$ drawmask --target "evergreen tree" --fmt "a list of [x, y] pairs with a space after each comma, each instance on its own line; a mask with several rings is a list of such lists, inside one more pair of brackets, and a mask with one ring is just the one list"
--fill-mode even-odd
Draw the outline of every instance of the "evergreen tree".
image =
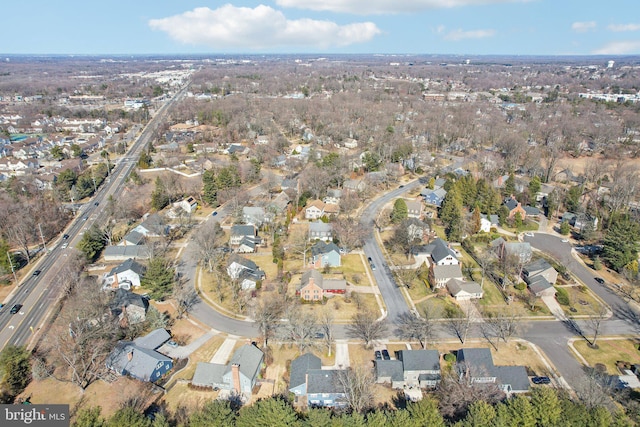
[[541, 182], [540, 178], [536, 175], [530, 180], [528, 190], [531, 198], [535, 198], [538, 192], [540, 191], [541, 187]]
[[496, 411], [493, 406], [486, 402], [479, 400], [470, 405], [467, 415], [464, 419], [461, 427], [493, 427], [496, 417]]
[[448, 240], [453, 241], [460, 241], [462, 237], [462, 211], [463, 207], [462, 202], [462, 198], [458, 191], [457, 186], [453, 186], [448, 192], [443, 201], [440, 213], [440, 218], [445, 225], [445, 230]]
[[503, 192], [503, 196], [508, 197], [512, 196], [513, 194], [515, 197], [516, 193], [515, 180], [515, 176], [513, 172], [512, 172], [504, 183]]
[[101, 406], [97, 406], [83, 409], [78, 412], [76, 416], [76, 419], [73, 424], [73, 427], [106, 427], [106, 421], [101, 415]]
[[393, 208], [391, 215], [391, 221], [396, 224], [400, 223], [408, 217], [408, 208], [406, 202], [403, 198], [399, 198], [395, 200]]
[[423, 399], [417, 402], [412, 402], [407, 405], [407, 410], [412, 420], [415, 424], [414, 425], [421, 427], [444, 427], [444, 421], [442, 416], [439, 411], [438, 402], [434, 399], [430, 397], [424, 397]]
[[562, 411], [557, 393], [554, 389], [543, 387], [535, 387], [531, 394], [531, 403], [538, 427], [550, 427], [558, 425]]
[[155, 188], [151, 195], [151, 207], [158, 211], [162, 209], [167, 206], [170, 202], [170, 198], [166, 189], [165, 185], [159, 175], [155, 182]]
[[83, 234], [82, 238], [78, 244], [77, 247], [84, 255], [87, 260], [93, 263], [98, 258], [106, 243], [103, 233], [98, 226], [94, 224], [88, 231]]
[[202, 196], [204, 201], [210, 205], [214, 207], [218, 206], [217, 196], [218, 188], [217, 182], [215, 174], [213, 170], [210, 169], [205, 171], [202, 176], [203, 184]]
[[301, 422], [298, 419], [296, 411], [292, 408], [291, 404], [282, 398], [278, 397], [259, 400], [251, 406], [245, 406], [240, 410], [239, 415], [236, 420], [236, 427], [281, 427], [300, 426]]
[[161, 300], [171, 293], [175, 274], [174, 269], [170, 267], [169, 261], [164, 258], [159, 256], [156, 256], [150, 260], [145, 274], [141, 280], [141, 285], [149, 291], [151, 298], [157, 300]]
[[235, 425], [235, 415], [228, 400], [213, 400], [206, 403], [203, 408], [197, 411], [190, 416], [189, 423], [189, 427], [229, 427]]
[[574, 186], [569, 189], [566, 195], [564, 203], [567, 211], [577, 213], [580, 207], [580, 198], [582, 194], [582, 186]]
[[477, 205], [472, 214], [471, 225], [471, 234], [475, 234], [479, 232], [481, 228], [481, 214], [479, 208], [478, 209]]
[[10, 247], [7, 241], [0, 237], [0, 275], [11, 274], [12, 270], [11, 265], [16, 269], [17, 265], [14, 255], [10, 253]]
[[527, 397], [521, 395], [517, 395], [506, 402], [506, 406], [508, 417], [511, 426], [516, 427], [536, 427], [536, 415], [531, 403]]
[[7, 345], [0, 353], [0, 388], [8, 393], [10, 396], [15, 397], [23, 391], [29, 383], [31, 379], [31, 373], [30, 354], [25, 347], [21, 347], [13, 345]]
[[332, 418], [332, 412], [328, 411], [323, 408], [312, 408], [308, 410], [305, 420], [302, 423], [303, 426], [308, 427], [332, 427], [333, 423]]
[[130, 427], [151, 427], [151, 421], [147, 418], [139, 411], [132, 407], [128, 406], [117, 411], [110, 417], [105, 427], [121, 427], [125, 426]]
[[569, 235], [571, 230], [571, 226], [570, 225], [567, 221], [563, 221], [560, 226], [560, 228], [559, 230], [561, 235]]
[[604, 239], [603, 246], [603, 253], [606, 260], [616, 271], [620, 272], [628, 264], [638, 258], [638, 241], [640, 237], [640, 228], [637, 223], [626, 217], [624, 217], [619, 220], [612, 223]]

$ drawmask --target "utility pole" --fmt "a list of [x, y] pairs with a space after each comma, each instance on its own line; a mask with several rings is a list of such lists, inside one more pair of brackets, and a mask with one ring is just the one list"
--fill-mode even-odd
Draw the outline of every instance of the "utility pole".
[[9, 261], [12, 273], [14, 277], [14, 281], [17, 285], [17, 278], [13, 264], [12, 259], [10, 255], [9, 251], [7, 251], [7, 254]]
[[38, 225], [40, 233], [40, 234], [45, 251], [46, 254], [47, 249], [46, 244], [42, 230], [40, 222]]

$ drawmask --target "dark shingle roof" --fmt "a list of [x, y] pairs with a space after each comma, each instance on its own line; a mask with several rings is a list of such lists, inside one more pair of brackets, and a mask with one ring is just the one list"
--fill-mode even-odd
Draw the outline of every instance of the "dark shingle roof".
[[128, 259], [112, 269], [110, 272], [110, 276], [124, 272], [130, 270], [136, 273], [140, 276], [142, 276], [147, 268], [135, 261], [131, 258]]
[[253, 345], [248, 344], [239, 348], [233, 355], [229, 363], [229, 366], [235, 364], [239, 365], [240, 372], [250, 379], [255, 377], [261, 366], [264, 354], [260, 349]]
[[399, 358], [403, 363], [404, 371], [433, 370], [440, 370], [440, 356], [438, 350], [401, 350], [398, 354]]
[[293, 360], [290, 367], [290, 383], [289, 387], [292, 388], [305, 384], [306, 380], [306, 373], [310, 370], [316, 370], [321, 369], [321, 359], [310, 353], [306, 353]]
[[171, 338], [170, 334], [163, 328], [159, 328], [154, 330], [148, 334], [144, 336], [136, 338], [133, 342], [136, 346], [143, 348], [150, 349], [156, 349], [159, 347]]
[[393, 381], [404, 381], [403, 362], [399, 360], [375, 360], [376, 371], [376, 375], [378, 378], [383, 377], [389, 377]]
[[337, 377], [339, 372], [336, 370], [328, 370], [316, 369], [308, 371], [307, 394], [324, 393], [343, 393], [344, 389], [340, 385]]
[[439, 238], [436, 238], [433, 243], [434, 246], [431, 255], [432, 259], [437, 263], [446, 257], [451, 256], [457, 260], [455, 252], [448, 247], [448, 243], [443, 240]]

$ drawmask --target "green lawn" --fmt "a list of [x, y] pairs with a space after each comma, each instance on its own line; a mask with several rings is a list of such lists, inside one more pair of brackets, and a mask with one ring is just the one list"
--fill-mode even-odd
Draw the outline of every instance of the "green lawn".
[[497, 309], [502, 308], [507, 306], [502, 294], [497, 288], [495, 284], [487, 278], [485, 278], [483, 286], [484, 292], [483, 298], [479, 300], [479, 304], [484, 308]]
[[431, 294], [431, 290], [424, 284], [421, 279], [417, 278], [412, 282], [412, 286], [408, 290], [409, 295], [413, 302], [421, 299], [430, 294]]
[[436, 296], [416, 304], [416, 308], [419, 313], [423, 313], [428, 310], [431, 318], [440, 318], [444, 317], [445, 313], [445, 308], [448, 306], [453, 306], [457, 307], [453, 299], [447, 296], [442, 297], [440, 296]]
[[[573, 287], [566, 287], [564, 288], [567, 292], [569, 296], [569, 300], [571, 304], [569, 307], [565, 306], [561, 306], [567, 315], [577, 316], [582, 315], [591, 315], [599, 312], [602, 306], [599, 301], [595, 298], [587, 287], [580, 287], [577, 286]], [[572, 307], [575, 310], [571, 310]]]

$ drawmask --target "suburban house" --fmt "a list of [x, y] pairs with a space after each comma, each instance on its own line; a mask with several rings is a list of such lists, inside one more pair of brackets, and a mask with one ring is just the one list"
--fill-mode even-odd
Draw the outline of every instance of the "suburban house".
[[325, 297], [335, 294], [344, 294], [346, 291], [346, 280], [342, 279], [324, 279], [322, 275], [319, 271], [314, 269], [306, 272], [302, 275], [301, 282], [296, 292], [301, 298], [307, 301], [321, 301]]
[[123, 246], [130, 245], [134, 246], [136, 245], [140, 245], [144, 243], [145, 237], [143, 234], [136, 231], [131, 231], [125, 235], [118, 243], [119, 246]]
[[414, 218], [407, 218], [403, 223], [407, 228], [407, 235], [413, 240], [417, 239], [421, 241], [428, 238], [428, 234], [430, 231], [430, 225], [417, 218], [413, 217]]
[[447, 192], [444, 188], [438, 188], [436, 189], [426, 189], [421, 192], [421, 195], [426, 203], [437, 207], [441, 206], [443, 201], [446, 196]]
[[490, 242], [490, 246], [501, 260], [505, 257], [512, 257], [516, 259], [519, 264], [526, 264], [532, 259], [532, 250], [529, 242], [507, 242], [501, 237], [500, 237]]
[[159, 214], [155, 213], [148, 215], [146, 219], [139, 225], [132, 230], [140, 233], [146, 237], [159, 237], [168, 234], [170, 227], [166, 224], [164, 220]]
[[451, 249], [449, 243], [437, 237], [433, 242], [424, 249], [428, 256], [429, 268], [429, 278], [430, 282], [434, 288], [443, 288], [449, 280], [454, 279], [462, 280], [463, 278], [461, 267], [455, 251]]
[[340, 251], [337, 245], [332, 242], [330, 244], [320, 240], [311, 247], [311, 258], [309, 264], [315, 268], [322, 268], [326, 266], [333, 267], [337, 267], [341, 266], [341, 258]]
[[419, 219], [422, 217], [423, 211], [423, 205], [421, 201], [419, 200], [405, 200], [407, 208], [408, 218], [414, 218]]
[[150, 255], [148, 247], [145, 245], [119, 245], [115, 246], [106, 246], [103, 252], [104, 261], [125, 261], [130, 258], [135, 259], [149, 259]]
[[282, 191], [273, 199], [267, 204], [267, 209], [271, 212], [278, 214], [282, 214], [287, 208], [287, 207], [291, 201], [290, 197], [288, 196], [286, 192]]
[[227, 268], [227, 273], [233, 280], [240, 280], [242, 289], [250, 289], [255, 288], [258, 282], [265, 279], [266, 275], [253, 261], [232, 253], [228, 261]]
[[553, 286], [557, 280], [558, 272], [544, 259], [541, 258], [524, 266], [522, 270], [522, 275], [524, 280], [527, 284], [531, 292], [538, 297], [543, 296], [553, 296], [556, 292]]
[[292, 361], [290, 367], [290, 373], [289, 391], [295, 395], [295, 403], [300, 404], [305, 404], [310, 407], [321, 407], [338, 408], [345, 407], [347, 403], [345, 398], [346, 394], [338, 380], [339, 370], [322, 369], [320, 358], [310, 353], [305, 353]]
[[305, 208], [305, 219], [315, 220], [321, 218], [324, 214], [324, 207], [325, 203], [320, 200], [315, 200], [308, 202]]
[[245, 206], [242, 210], [243, 222], [249, 225], [253, 225], [256, 227], [260, 227], [264, 224], [270, 222], [270, 216], [268, 215], [263, 207]]
[[173, 367], [173, 363], [172, 359], [156, 351], [161, 346], [170, 339], [169, 333], [164, 329], [156, 329], [145, 336], [137, 338], [132, 341], [120, 341], [106, 359], [106, 367], [119, 375], [126, 375], [142, 381], [146, 381], [153, 382], [159, 379]]
[[376, 383], [390, 383], [392, 388], [399, 389], [406, 387], [418, 387], [422, 388], [435, 387], [441, 379], [440, 360], [440, 353], [436, 350], [401, 350], [396, 353], [396, 360], [375, 360]]
[[366, 188], [366, 184], [363, 179], [348, 179], [344, 181], [343, 185], [343, 189], [352, 191], [356, 192], [360, 192], [364, 190]]
[[194, 213], [198, 206], [196, 199], [190, 196], [180, 201], [173, 204], [174, 208], [180, 208], [184, 211], [188, 213]]
[[144, 274], [146, 267], [136, 262], [133, 258], [129, 258], [117, 266], [113, 268], [110, 272], [105, 274], [104, 281], [104, 288], [109, 288], [116, 289], [120, 288], [129, 290], [133, 287], [140, 287], [140, 279]]
[[540, 214], [540, 209], [530, 206], [522, 206], [521, 203], [516, 200], [514, 196], [504, 199], [504, 205], [508, 208], [509, 212], [508, 218], [514, 218], [518, 212], [523, 220], [527, 218], [527, 216], [536, 216]]
[[451, 248], [449, 243], [440, 238], [436, 238], [427, 248], [428, 252], [430, 248], [430, 253], [432, 264], [440, 266], [445, 265], [458, 265], [460, 264], [455, 251]]
[[457, 351], [457, 362], [456, 369], [461, 378], [467, 375], [472, 383], [494, 383], [508, 396], [513, 393], [523, 393], [529, 391], [529, 379], [525, 366], [495, 366], [492, 357], [490, 350], [487, 348], [464, 348]]
[[491, 230], [491, 228], [497, 228], [499, 225], [499, 219], [498, 215], [494, 215], [494, 214], [488, 216], [483, 214], [481, 214], [481, 218], [480, 231], [482, 232], [489, 233]]
[[598, 223], [598, 218], [587, 213], [582, 213], [576, 214], [569, 212], [565, 212], [562, 216], [562, 222], [567, 222], [581, 232], [588, 228], [592, 230], [596, 230]]
[[133, 325], [146, 321], [146, 314], [149, 306], [149, 302], [148, 298], [121, 288], [116, 290], [115, 294], [110, 304], [110, 310], [113, 316], [117, 317], [119, 320], [121, 325]]
[[193, 386], [206, 388], [226, 390], [233, 392], [246, 398], [250, 398], [253, 390], [257, 383], [258, 378], [264, 362], [264, 354], [257, 346], [250, 344], [246, 344], [237, 349], [229, 361], [226, 365], [213, 363], [201, 362], [197, 364], [195, 372], [191, 382]]
[[429, 280], [434, 288], [441, 288], [445, 287], [448, 281], [454, 279], [463, 280], [463, 276], [461, 268], [459, 264], [447, 265], [438, 265], [432, 264], [429, 271]]
[[447, 281], [446, 284], [447, 289], [451, 295], [453, 297], [458, 301], [475, 299], [479, 299], [483, 297], [483, 290], [479, 284], [475, 282], [469, 282], [465, 281], [455, 278], [454, 278]]
[[232, 246], [238, 246], [245, 237], [254, 238], [258, 236], [257, 232], [257, 228], [253, 225], [249, 224], [250, 225], [235, 225], [231, 226], [229, 244]]
[[309, 223], [309, 241], [320, 240], [328, 242], [333, 240], [333, 229], [332, 224], [319, 221]]

